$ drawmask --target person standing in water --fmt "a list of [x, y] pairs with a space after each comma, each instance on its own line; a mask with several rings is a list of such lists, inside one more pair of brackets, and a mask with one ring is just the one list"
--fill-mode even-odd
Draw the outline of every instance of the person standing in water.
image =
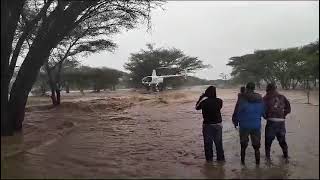
[[251, 82], [246, 84], [246, 91], [243, 96], [239, 101], [238, 107], [235, 112], [235, 118], [239, 121], [239, 125], [240, 129], [239, 130], [241, 150], [241, 163], [245, 165], [245, 159], [246, 149], [248, 145], [250, 135], [252, 145], [255, 151], [255, 155], [256, 165], [260, 164], [260, 151], [261, 129], [261, 118], [264, 114], [264, 106], [262, 98], [260, 94], [254, 92], [255, 88], [255, 84]]
[[288, 147], [286, 142], [285, 133], [286, 135], [285, 120], [286, 116], [291, 112], [291, 108], [289, 102], [285, 96], [278, 93], [276, 89], [277, 89], [275, 84], [274, 83], [270, 83], [269, 85], [268, 83], [266, 90], [266, 94], [263, 99], [264, 103], [265, 103], [266, 107], [265, 119], [267, 119], [267, 123], [265, 129], [265, 148], [266, 158], [269, 162], [270, 160], [270, 153], [271, 145], [276, 136], [283, 153], [283, 157], [287, 160], [288, 160]]
[[240, 88], [240, 93], [238, 93], [238, 97], [235, 107], [232, 117], [232, 122], [233, 122], [235, 129], [238, 125], [239, 121], [236, 117], [236, 113], [238, 109], [239, 105], [239, 103], [243, 97], [245, 93], [245, 88], [246, 87], [242, 86]]
[[210, 86], [206, 89], [205, 93], [200, 96], [199, 99], [196, 104], [196, 110], [202, 110], [203, 120], [203, 128], [202, 130], [204, 143], [205, 157], [207, 162], [211, 162], [213, 159], [213, 141], [215, 144], [217, 156], [217, 161], [225, 161], [223, 146], [222, 137], [222, 120], [221, 113], [220, 111], [223, 105], [223, 101], [219, 98], [217, 98], [216, 91], [216, 87], [212, 86]]

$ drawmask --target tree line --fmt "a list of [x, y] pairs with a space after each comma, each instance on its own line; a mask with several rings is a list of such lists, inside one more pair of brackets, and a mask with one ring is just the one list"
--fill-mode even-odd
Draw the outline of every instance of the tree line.
[[267, 83], [274, 82], [279, 84], [284, 89], [306, 88], [317, 87], [317, 83], [319, 86], [319, 40], [316, 41], [303, 46], [283, 49], [277, 49], [257, 50], [253, 53], [240, 56], [231, 57], [228, 65], [232, 67], [232, 81], [235, 83], [239, 83], [244, 84], [249, 81], [255, 82], [259, 87], [263, 83]]
[[[92, 90], [92, 92], [98, 92], [108, 89], [115, 90], [116, 86], [124, 75], [128, 74], [127, 73], [117, 70], [105, 67], [97, 68], [86, 66], [74, 66], [76, 67], [64, 65], [60, 77], [59, 81], [51, 80], [48, 73], [44, 69], [41, 69], [38, 78], [33, 87], [32, 94], [43, 96], [47, 95], [47, 91], [50, 90], [51, 92], [50, 96], [52, 100], [52, 105], [59, 105], [61, 101], [61, 97], [60, 92], [64, 89], [68, 94], [72, 90], [78, 90], [84, 94], [84, 90]], [[57, 84], [53, 86], [52, 81]]]

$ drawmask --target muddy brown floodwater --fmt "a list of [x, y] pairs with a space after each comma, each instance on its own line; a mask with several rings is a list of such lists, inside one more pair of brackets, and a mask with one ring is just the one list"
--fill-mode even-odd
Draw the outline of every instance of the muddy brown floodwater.
[[[60, 108], [52, 108], [49, 104], [48, 98], [30, 97], [23, 132], [12, 137], [1, 137], [1, 178], [256, 178], [260, 179], [273, 178], [281, 179], [290, 178], [319, 178], [319, 92], [314, 92], [311, 105], [305, 103], [306, 99], [305, 93], [297, 91], [287, 91], [281, 92], [287, 95], [292, 105], [292, 112], [286, 120], [290, 160], [287, 165], [281, 158], [282, 152], [276, 140], [272, 147], [272, 164], [267, 164], [264, 160], [264, 136], [262, 136], [261, 157], [262, 161], [259, 167], [255, 167], [253, 149], [249, 146], [247, 151], [246, 166], [240, 165], [240, 148], [238, 132], [232, 125], [231, 117], [237, 94], [238, 89], [217, 89], [218, 96], [224, 100], [223, 112], [223, 140], [226, 162], [222, 164], [214, 162], [210, 164], [205, 163], [203, 147], [201, 111], [195, 111], [194, 106], [198, 96], [205, 87], [196, 87], [188, 89], [164, 92], [156, 94], [148, 94], [131, 90], [96, 94], [88, 93], [84, 96], [75, 93], [66, 95]], [[264, 135], [265, 119], [263, 123], [262, 135]]]

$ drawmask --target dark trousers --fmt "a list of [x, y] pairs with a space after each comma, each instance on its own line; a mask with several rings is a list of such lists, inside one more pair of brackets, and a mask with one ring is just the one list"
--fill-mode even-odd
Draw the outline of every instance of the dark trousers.
[[202, 129], [203, 134], [204, 144], [205, 156], [207, 161], [212, 161], [213, 159], [213, 141], [215, 144], [217, 156], [217, 160], [224, 160], [224, 153], [222, 139], [222, 128], [220, 125], [204, 124], [203, 125], [203, 131]]
[[266, 157], [269, 158], [270, 158], [270, 152], [272, 143], [276, 136], [282, 150], [285, 157], [288, 157], [288, 147], [286, 141], [285, 135], [286, 133], [285, 122], [283, 121], [279, 122], [267, 121], [267, 123], [265, 129], [265, 147]]
[[239, 134], [240, 134], [241, 153], [241, 162], [244, 163], [245, 159], [246, 149], [248, 145], [249, 140], [249, 136], [250, 136], [252, 145], [255, 151], [255, 155], [256, 163], [259, 164], [260, 162], [260, 150], [261, 130], [259, 129], [252, 129], [240, 128]]
[[240, 128], [240, 132], [239, 130], [240, 136], [240, 142], [241, 146], [246, 148], [248, 145], [249, 140], [249, 136], [250, 136], [251, 142], [254, 149], [259, 149], [260, 147], [261, 134], [261, 130], [259, 129], [250, 129]]

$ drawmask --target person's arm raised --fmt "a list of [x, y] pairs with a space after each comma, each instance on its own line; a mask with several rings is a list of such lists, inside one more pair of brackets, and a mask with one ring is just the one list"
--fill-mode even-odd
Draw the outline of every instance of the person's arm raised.
[[196, 104], [196, 108], [195, 106], [196, 110], [198, 110], [202, 109], [201, 104], [202, 101], [201, 100], [205, 97], [203, 93], [199, 98]]

